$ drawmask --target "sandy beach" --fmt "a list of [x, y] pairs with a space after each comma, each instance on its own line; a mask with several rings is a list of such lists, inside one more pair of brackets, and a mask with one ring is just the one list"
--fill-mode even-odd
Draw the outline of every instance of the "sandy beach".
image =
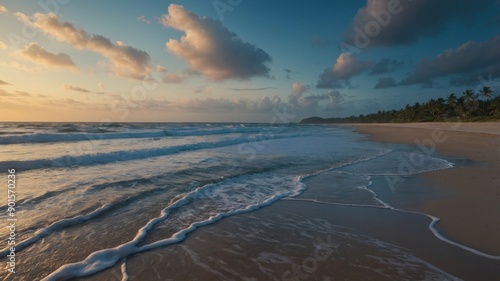
[[[245, 214], [226, 218], [215, 224], [200, 228], [178, 244], [129, 257], [125, 266], [131, 281], [140, 278], [147, 280], [338, 280], [496, 280], [500, 273], [499, 260], [469, 251], [475, 249], [490, 255], [499, 255], [499, 210], [498, 167], [499, 135], [497, 130], [498, 124], [462, 124], [459, 129], [446, 124], [363, 125], [351, 125], [358, 131], [370, 136], [367, 140], [387, 143], [387, 147], [393, 147], [393, 143], [410, 144], [417, 150], [416, 139], [431, 149], [432, 143], [425, 140], [433, 140], [437, 149], [430, 154], [437, 157], [445, 158], [456, 164], [454, 168], [407, 177], [393, 189], [389, 188], [384, 176], [374, 176], [370, 187], [380, 199], [398, 209], [387, 209], [378, 207], [348, 204], [349, 197], [343, 197], [346, 203], [328, 203], [332, 191], [343, 187], [342, 173], [325, 173], [305, 180], [307, 191], [295, 198], [282, 200], [270, 206]], [[110, 280], [121, 276], [119, 264], [90, 278], [82, 278], [77, 280]], [[422, 213], [442, 218], [436, 227], [444, 237], [465, 246], [468, 250], [438, 238], [428, 229], [432, 219]]]
[[421, 211], [431, 214], [442, 219], [438, 224], [438, 228], [455, 240], [470, 246], [496, 255], [500, 253], [500, 122], [491, 123], [422, 123], [400, 124], [356, 124], [350, 125], [357, 131], [369, 135], [372, 140], [380, 142], [420, 145], [421, 152], [448, 157], [456, 158], [457, 165], [451, 169], [427, 173], [422, 176], [430, 180], [432, 187], [438, 192], [443, 192], [448, 195], [443, 198], [436, 198], [421, 204]]

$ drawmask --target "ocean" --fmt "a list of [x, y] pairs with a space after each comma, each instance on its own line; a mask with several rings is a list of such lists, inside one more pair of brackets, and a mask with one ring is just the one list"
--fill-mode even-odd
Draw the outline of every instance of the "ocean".
[[[188, 247], [182, 243], [206, 227], [227, 231], [224, 221], [247, 214], [247, 223], [257, 229], [271, 227], [262, 220], [253, 218], [252, 214], [276, 203], [297, 200], [342, 206], [351, 206], [370, 209], [392, 209], [370, 188], [375, 178], [387, 183], [387, 190], [391, 189], [390, 182], [420, 173], [451, 168], [453, 163], [408, 146], [386, 145], [370, 141], [366, 137], [347, 128], [317, 125], [281, 124], [183, 123], [2, 123], [0, 127], [0, 173], [6, 180], [9, 174], [15, 174], [15, 197], [9, 206], [6, 198], [2, 204], [1, 221], [7, 226], [9, 221], [15, 222], [15, 273], [0, 271], [0, 280], [61, 280], [89, 276], [91, 280], [106, 270], [119, 268], [120, 280], [132, 280], [126, 268], [143, 255], [169, 250], [173, 247]], [[419, 268], [416, 264], [428, 266], [428, 278], [437, 280], [450, 279], [450, 275], [413, 256], [392, 253], [389, 258], [399, 275]], [[151, 264], [149, 270], [178, 271], [176, 252], [170, 252], [162, 266]], [[286, 262], [287, 258], [282, 252], [282, 259], [265, 253], [256, 270], [264, 270], [263, 264]], [[200, 272], [212, 272], [219, 266], [232, 267], [230, 258], [199, 267]], [[307, 183], [320, 176], [328, 178], [328, 184], [312, 193]], [[234, 267], [223, 275], [211, 280], [244, 280]], [[389, 246], [383, 242], [377, 243], [364, 236], [357, 241], [371, 241], [369, 246], [378, 251], [386, 251]], [[333, 227], [326, 232], [339, 238], [357, 236]], [[0, 260], [8, 263], [9, 246], [3, 243]], [[1, 241], [7, 241], [12, 234], [8, 227], [1, 227]], [[445, 242], [444, 237], [431, 225], [428, 231]], [[282, 273], [277, 272], [275, 280], [285, 280]], [[245, 280], [252, 280], [250, 269]], [[168, 280], [168, 279], [140, 279], [136, 280]], [[253, 238], [258, 244], [258, 233]], [[185, 250], [192, 255], [193, 249]]]

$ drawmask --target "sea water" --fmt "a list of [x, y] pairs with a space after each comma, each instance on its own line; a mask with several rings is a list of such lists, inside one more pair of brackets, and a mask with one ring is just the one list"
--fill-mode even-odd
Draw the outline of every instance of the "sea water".
[[[148, 123], [99, 124], [95, 123], [0, 123], [0, 174], [7, 179], [8, 170], [14, 169], [16, 176], [15, 216], [16, 220], [16, 253], [22, 273], [11, 280], [55, 280], [90, 275], [112, 267], [129, 256], [181, 242], [190, 233], [201, 227], [241, 213], [248, 213], [281, 200], [319, 200], [307, 196], [307, 186], [303, 180], [324, 173], [335, 173], [340, 186], [321, 195], [322, 203], [390, 208], [367, 188], [373, 175], [402, 176], [449, 168], [454, 165], [448, 161], [411, 150], [395, 149], [366, 140], [364, 136], [345, 128], [326, 126], [212, 123], [194, 124]], [[401, 163], [418, 159], [418, 165], [413, 165], [411, 170], [401, 168]], [[4, 226], [0, 231], [0, 239], [5, 242], [11, 233]], [[2, 222], [8, 219], [7, 204], [2, 204]], [[10, 249], [4, 245], [0, 259], [4, 260]], [[0, 273], [0, 278], [14, 278], [5, 271]]]

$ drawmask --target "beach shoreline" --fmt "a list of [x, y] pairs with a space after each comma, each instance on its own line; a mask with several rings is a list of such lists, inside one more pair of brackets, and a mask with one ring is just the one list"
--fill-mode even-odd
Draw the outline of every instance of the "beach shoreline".
[[500, 254], [500, 188], [500, 178], [498, 174], [500, 170], [500, 122], [491, 123], [420, 123], [398, 124], [348, 124], [341, 126], [348, 126], [361, 133], [368, 135], [371, 140], [383, 143], [396, 143], [413, 145], [421, 152], [438, 157], [456, 159], [459, 163], [450, 169], [425, 173], [419, 176], [428, 180], [434, 190], [438, 193], [446, 193], [450, 196], [439, 197], [422, 203], [418, 210], [440, 218], [438, 228], [452, 239], [476, 249], [495, 255]]
[[[280, 200], [271, 205], [243, 214], [228, 217], [216, 223], [202, 227], [191, 233], [182, 242], [166, 247], [157, 248], [139, 255], [127, 256], [125, 268], [132, 281], [139, 277], [145, 280], [219, 280], [223, 279], [250, 280], [360, 280], [368, 278], [372, 280], [390, 280], [396, 278], [407, 280], [494, 280], [499, 273], [498, 260], [486, 255], [496, 255], [494, 231], [482, 224], [494, 222], [494, 212], [484, 217], [482, 221], [476, 218], [480, 212], [495, 211], [495, 197], [489, 197], [491, 190], [472, 195], [467, 194], [467, 184], [459, 189], [448, 179], [451, 173], [458, 173], [457, 184], [464, 184], [462, 175], [471, 180], [470, 173], [492, 175], [496, 160], [491, 153], [484, 153], [484, 149], [491, 149], [497, 140], [495, 135], [482, 132], [454, 132], [444, 130], [445, 134], [438, 134], [431, 129], [399, 128], [367, 125], [365, 129], [381, 136], [368, 141], [388, 142], [387, 148], [399, 150], [397, 143], [414, 144], [410, 147], [401, 147], [401, 151], [410, 151], [415, 145], [414, 140], [439, 140], [447, 137], [445, 141], [436, 145], [437, 150], [430, 155], [457, 163], [455, 168], [404, 177], [394, 193], [389, 187], [384, 174], [358, 179], [355, 185], [374, 192], [375, 197], [351, 204], [346, 192], [342, 198], [330, 198], [326, 193], [343, 188], [346, 182], [352, 184], [348, 174], [336, 170], [324, 172], [304, 180], [307, 189], [297, 197]], [[112, 268], [89, 277], [76, 280], [109, 280], [121, 275], [121, 268], [119, 263]], [[465, 145], [460, 142], [472, 136], [476, 146], [468, 145], [465, 153], [453, 151]], [[441, 218], [437, 226], [439, 234], [433, 233], [432, 218], [425, 214]], [[474, 208], [466, 210], [464, 215], [458, 212], [464, 205], [463, 198]], [[474, 231], [462, 232], [460, 221], [466, 226], [472, 224]], [[479, 200], [493, 200], [484, 205], [484, 209], [477, 208]], [[482, 180], [481, 184], [484, 188], [489, 182]], [[440, 145], [450, 150], [443, 153]], [[396, 133], [391, 140], [389, 132]], [[359, 137], [361, 142], [369, 138]], [[361, 132], [364, 128], [354, 128]]]

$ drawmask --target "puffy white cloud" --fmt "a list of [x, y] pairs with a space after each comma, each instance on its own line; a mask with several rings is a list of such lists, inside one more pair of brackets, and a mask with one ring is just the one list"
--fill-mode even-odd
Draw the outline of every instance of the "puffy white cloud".
[[0, 5], [0, 14], [3, 14], [8, 13], [8, 9], [4, 6]]
[[323, 74], [320, 75], [320, 78], [317, 84], [317, 88], [334, 88], [341, 87], [341, 82], [346, 81], [368, 69], [372, 66], [372, 63], [368, 61], [360, 61], [355, 58], [352, 54], [348, 53], [342, 53], [338, 58], [336, 62], [332, 68], [328, 68], [324, 70]]
[[67, 84], [63, 84], [63, 88], [66, 90], [74, 91], [84, 93], [90, 93], [90, 91], [84, 88], [80, 87]]
[[292, 90], [289, 96], [289, 102], [290, 106], [297, 108], [300, 107], [300, 100], [303, 96], [305, 93], [309, 92], [309, 86], [305, 86], [299, 83], [296, 82], [292, 84]]
[[342, 53], [337, 60], [333, 68], [333, 72], [338, 80], [345, 80], [350, 78], [360, 73], [364, 70], [371, 66], [371, 62], [365, 62], [359, 61], [349, 53]]
[[55, 54], [47, 51], [42, 47], [35, 42], [31, 42], [30, 44], [26, 46], [26, 49], [20, 51], [19, 53], [22, 57], [30, 60], [36, 63], [49, 67], [62, 67], [66, 68], [77, 69], [75, 64], [69, 55], [62, 53]]
[[53, 37], [59, 41], [65, 42], [80, 50], [90, 50], [98, 53], [110, 61], [113, 72], [118, 76], [142, 80], [149, 79], [151, 70], [150, 63], [151, 59], [147, 52], [126, 45], [122, 42], [113, 43], [107, 38], [101, 35], [90, 34], [84, 30], [76, 28], [72, 23], [66, 22], [61, 22], [56, 14], [46, 14], [36, 13], [31, 20], [25, 15], [21, 13], [16, 13], [16, 17], [22, 21], [28, 22], [33, 26], [45, 33]]
[[[422, 84], [427, 85], [432, 84], [433, 78], [443, 77], [454, 74], [469, 74], [473, 72], [478, 72], [487, 75], [500, 76], [500, 42], [500, 35], [482, 42], [476, 42], [470, 41], [463, 44], [455, 50], [449, 49], [432, 59], [423, 59], [419, 61], [412, 73], [402, 81], [402, 84], [408, 85], [413, 84]], [[454, 78], [452, 84], [461, 84], [455, 80], [461, 78]], [[470, 79], [468, 79], [470, 84]]]
[[172, 53], [186, 61], [194, 70], [203, 74], [207, 79], [217, 81], [229, 79], [245, 79], [257, 76], [269, 76], [269, 70], [267, 63], [271, 62], [271, 57], [266, 52], [252, 44], [242, 41], [237, 35], [226, 28], [218, 21], [207, 18], [200, 18], [195, 14], [185, 10], [183, 6], [171, 4], [168, 9], [168, 14], [163, 16], [162, 23], [167, 27], [183, 31], [185, 34], [180, 40], [170, 39], [166, 44], [167, 49]]

